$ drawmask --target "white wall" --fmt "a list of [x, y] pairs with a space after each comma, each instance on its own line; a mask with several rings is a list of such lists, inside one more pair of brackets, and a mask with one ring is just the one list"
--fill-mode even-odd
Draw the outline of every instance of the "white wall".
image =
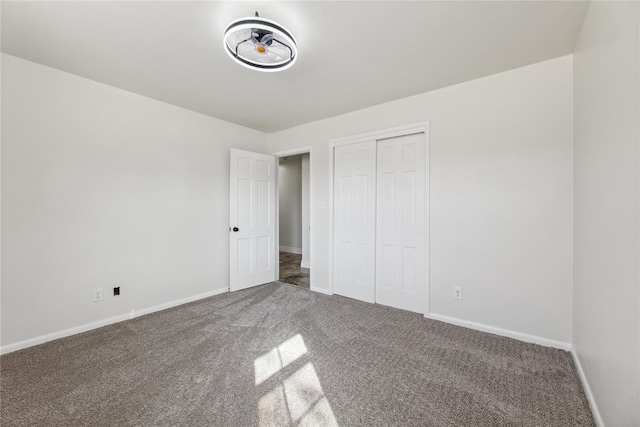
[[639, 32], [640, 10], [637, 2], [592, 2], [586, 18], [574, 55], [574, 116], [575, 122], [574, 145], [575, 166], [574, 187], [574, 346], [603, 420], [609, 426], [640, 426], [640, 402], [639, 249], [639, 142], [639, 119], [640, 69], [638, 65], [640, 51]]
[[305, 268], [310, 268], [310, 156], [308, 153], [302, 155], [302, 180], [301, 184], [302, 188], [302, 255], [301, 266]]
[[[567, 56], [290, 129], [269, 135], [270, 151], [275, 152], [312, 144], [312, 194], [311, 254], [314, 290], [329, 291], [329, 139], [429, 120], [431, 125], [430, 251], [430, 309], [432, 313], [516, 331], [566, 343], [571, 342], [572, 266], [572, 58]], [[454, 300], [453, 286], [464, 287], [464, 301]]]
[[[266, 148], [266, 135], [261, 133], [13, 57], [2, 54], [2, 331], [1, 342], [3, 346], [148, 307], [228, 287], [229, 146], [261, 152]], [[104, 287], [104, 302], [92, 303], [92, 289]], [[113, 297], [111, 287], [121, 286], [122, 296]]]
[[279, 173], [278, 177], [279, 197], [279, 230], [280, 248], [286, 251], [292, 251], [295, 253], [302, 253], [302, 167], [301, 156], [294, 156], [286, 158], [281, 158], [279, 162]]

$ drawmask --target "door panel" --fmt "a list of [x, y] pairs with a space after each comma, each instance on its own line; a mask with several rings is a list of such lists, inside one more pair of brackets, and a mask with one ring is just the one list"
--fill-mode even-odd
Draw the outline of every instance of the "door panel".
[[[275, 193], [275, 157], [236, 149], [231, 149], [230, 158], [230, 290], [233, 291], [270, 282], [275, 280]], [[233, 231], [234, 227], [239, 231]]]
[[376, 145], [375, 140], [361, 143], [335, 147], [334, 152], [334, 291], [337, 294], [369, 302], [374, 302], [375, 286], [375, 179]]
[[426, 142], [425, 133], [421, 133], [377, 141], [377, 214], [378, 220], [376, 224], [376, 284], [375, 301], [381, 304], [412, 311], [423, 313], [425, 304], [426, 254], [425, 232], [426, 226], [425, 192]]

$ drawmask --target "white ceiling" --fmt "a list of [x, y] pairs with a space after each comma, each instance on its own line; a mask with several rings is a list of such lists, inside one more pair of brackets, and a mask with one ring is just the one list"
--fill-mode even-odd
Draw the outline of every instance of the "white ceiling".
[[[2, 52], [20, 57], [97, 81], [262, 131], [271, 132], [571, 53], [587, 9], [587, 3], [566, 1], [502, 2], [403, 2], [397, 1], [375, 2], [189, 2], [185, 1], [101, 2], [23, 2], [2, 1]], [[262, 73], [246, 69], [233, 62], [222, 49], [222, 34], [227, 24], [234, 19], [253, 14], [257, 10], [264, 17], [278, 21], [292, 32], [298, 41], [299, 59], [293, 68], [277, 73]]]

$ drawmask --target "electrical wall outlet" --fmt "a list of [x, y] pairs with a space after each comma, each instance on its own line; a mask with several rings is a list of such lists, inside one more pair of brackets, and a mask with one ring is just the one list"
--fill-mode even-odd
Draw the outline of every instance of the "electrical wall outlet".
[[93, 302], [99, 302], [103, 300], [103, 288], [97, 288], [93, 290]]
[[458, 286], [457, 286], [455, 287], [454, 288], [454, 298], [458, 300], [462, 300], [463, 298], [463, 291], [462, 287]]

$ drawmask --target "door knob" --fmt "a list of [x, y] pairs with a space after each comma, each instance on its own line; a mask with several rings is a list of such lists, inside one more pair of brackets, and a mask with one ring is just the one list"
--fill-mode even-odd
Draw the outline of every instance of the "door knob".
[[239, 228], [237, 227], [233, 227], [232, 230], [234, 232], [238, 232], [239, 230]]

